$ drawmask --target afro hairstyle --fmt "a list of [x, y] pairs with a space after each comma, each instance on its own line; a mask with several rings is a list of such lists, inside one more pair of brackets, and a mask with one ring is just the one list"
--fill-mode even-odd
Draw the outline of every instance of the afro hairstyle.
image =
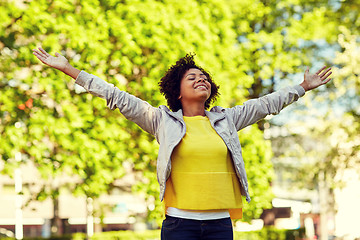
[[168, 105], [171, 110], [175, 112], [183, 108], [180, 99], [179, 101], [180, 91], [180, 84], [183, 77], [186, 71], [192, 68], [198, 69], [206, 75], [208, 81], [211, 85], [211, 92], [210, 97], [206, 100], [205, 105], [205, 109], [209, 108], [211, 103], [214, 102], [220, 93], [218, 92], [219, 86], [214, 83], [209, 73], [195, 63], [194, 58], [194, 54], [186, 54], [186, 56], [181, 58], [173, 65], [169, 68], [165, 74], [161, 79], [159, 83], [160, 88], [160, 92], [165, 96]]

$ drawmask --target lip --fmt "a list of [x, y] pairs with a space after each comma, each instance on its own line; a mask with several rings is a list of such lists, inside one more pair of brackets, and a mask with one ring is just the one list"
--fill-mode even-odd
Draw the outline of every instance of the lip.
[[204, 87], [207, 91], [208, 89], [208, 87], [204, 84], [200, 84], [196, 86], [193, 88], [197, 89], [201, 87]]

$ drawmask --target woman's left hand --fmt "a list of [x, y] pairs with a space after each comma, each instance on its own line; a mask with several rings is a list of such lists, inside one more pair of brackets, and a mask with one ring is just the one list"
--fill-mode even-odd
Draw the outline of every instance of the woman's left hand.
[[329, 70], [331, 70], [331, 67], [327, 68], [324, 66], [314, 74], [309, 73], [309, 68], [306, 69], [304, 76], [304, 80], [300, 85], [307, 91], [311, 90], [327, 83], [332, 79], [328, 77], [333, 73]]

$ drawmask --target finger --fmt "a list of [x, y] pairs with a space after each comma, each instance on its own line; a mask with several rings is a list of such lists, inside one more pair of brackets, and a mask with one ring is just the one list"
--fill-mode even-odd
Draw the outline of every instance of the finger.
[[33, 53], [35, 54], [35, 53], [39, 54], [39, 51], [36, 49], [32, 49]]
[[322, 81], [326, 80], [332, 73], [333, 72], [329, 72], [326, 76], [322, 77], [321, 78]]
[[331, 70], [331, 67], [328, 68], [322, 72], [319, 76], [321, 78], [323, 78], [324, 75]]
[[42, 63], [46, 64], [46, 58], [39, 54], [40, 53], [34, 52], [33, 53]]
[[45, 57], [43, 53], [42, 53], [36, 49], [33, 49], [33, 53], [37, 55], [35, 56], [40, 56]]
[[330, 77], [329, 79], [328, 79], [322, 83], [323, 85], [328, 83], [328, 82], [332, 80]]
[[321, 73], [319, 72], [322, 72], [326, 67], [327, 66], [323, 66], [321, 69], [316, 72], [317, 75]]
[[38, 51], [34, 51], [33, 53], [38, 59], [42, 59], [45, 57], [41, 56], [43, 55], [38, 52]]
[[44, 54], [46, 55], [44, 56], [49, 56], [51, 55], [47, 53], [43, 48], [39, 47], [40, 51]]
[[306, 69], [304, 73], [304, 79], [307, 78], [307, 77], [309, 73], [309, 67], [306, 67]]
[[34, 54], [41, 62], [45, 63], [46, 59], [46, 57], [44, 57], [41, 55], [35, 52]]

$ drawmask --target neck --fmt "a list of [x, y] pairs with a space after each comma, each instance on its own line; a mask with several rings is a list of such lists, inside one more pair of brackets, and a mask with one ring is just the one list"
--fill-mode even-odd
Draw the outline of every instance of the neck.
[[182, 110], [183, 112], [183, 116], [191, 117], [194, 116], [206, 116], [205, 113], [205, 108], [204, 104], [182, 104], [183, 106]]

